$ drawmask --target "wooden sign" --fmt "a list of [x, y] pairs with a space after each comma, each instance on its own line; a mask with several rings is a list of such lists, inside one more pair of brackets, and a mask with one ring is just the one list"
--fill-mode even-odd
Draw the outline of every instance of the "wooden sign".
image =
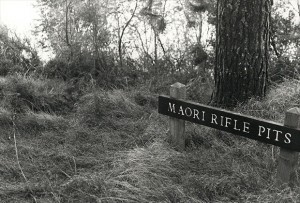
[[300, 151], [300, 131], [296, 129], [273, 122], [244, 115], [196, 103], [177, 99], [174, 99], [167, 96], [159, 96], [159, 101], [158, 112], [161, 114], [166, 115], [171, 117], [188, 121], [217, 129], [259, 141], [295, 151]]

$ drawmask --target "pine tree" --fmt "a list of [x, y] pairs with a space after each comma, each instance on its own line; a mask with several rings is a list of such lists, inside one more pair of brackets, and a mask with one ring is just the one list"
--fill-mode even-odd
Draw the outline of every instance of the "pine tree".
[[270, 16], [272, 0], [218, 0], [217, 5], [217, 22], [216, 45], [216, 61], [214, 74], [215, 80], [214, 103], [219, 106], [231, 107], [235, 105], [239, 102], [243, 102], [253, 96], [262, 97], [265, 95], [268, 75], [270, 38]]

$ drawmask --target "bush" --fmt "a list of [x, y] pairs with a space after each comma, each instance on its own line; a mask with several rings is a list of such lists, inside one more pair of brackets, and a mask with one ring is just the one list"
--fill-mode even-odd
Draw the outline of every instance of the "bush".
[[12, 112], [23, 113], [29, 110], [37, 112], [56, 112], [61, 113], [72, 108], [72, 101], [66, 92], [68, 86], [64, 83], [57, 81], [44, 81], [28, 77], [26, 78], [19, 76], [11, 76], [7, 78], [2, 78], [0, 81], [0, 86], [2, 101], [2, 107], [10, 109]]
[[288, 57], [281, 57], [281, 58], [271, 61], [271, 64], [269, 72], [269, 79], [273, 82], [277, 83], [282, 82], [284, 82], [285, 79], [294, 79], [298, 77], [299, 77], [300, 67], [299, 60], [295, 60], [291, 61]]
[[[52, 133], [56, 131], [61, 133], [61, 130], [65, 130], [68, 125], [68, 121], [62, 117], [60, 116], [55, 115], [46, 113], [39, 113], [27, 112], [26, 114], [18, 115], [16, 116], [15, 121], [14, 120], [18, 132], [23, 134], [21, 135], [23, 136], [30, 135], [31, 138], [35, 133], [38, 133], [47, 131], [51, 131]], [[3, 127], [7, 127], [7, 125], [4, 122]]]
[[145, 107], [149, 107], [150, 109], [157, 108], [158, 104], [157, 97], [153, 96], [150, 92], [142, 91], [137, 91], [134, 95], [134, 99], [135, 103], [141, 106]]
[[240, 104], [236, 109], [236, 111], [240, 112], [257, 117], [261, 118], [268, 119], [278, 122], [283, 122], [284, 116], [286, 111], [291, 108], [300, 106], [300, 79], [292, 79], [290, 80], [286, 80], [282, 83], [273, 86], [269, 91], [266, 97], [262, 100], [258, 100], [255, 98], [250, 99], [246, 104]]
[[43, 68], [42, 72], [41, 74], [47, 78], [51, 79], [55, 79], [56, 78], [66, 80], [68, 76], [67, 72], [69, 68], [68, 69], [68, 64], [63, 60], [55, 58], [47, 62]]
[[10, 71], [10, 67], [14, 66], [13, 65], [12, 61], [10, 60], [2, 60], [4, 59], [0, 60], [0, 76], [7, 76]]
[[106, 91], [99, 91], [90, 93], [83, 96], [80, 100], [78, 106], [77, 113], [81, 119], [84, 124], [85, 122], [89, 126], [98, 126], [102, 123], [105, 124], [114, 125], [115, 121], [119, 119], [125, 118], [136, 119], [142, 116], [143, 112], [141, 107], [137, 105], [133, 102], [131, 100], [123, 91], [119, 90], [115, 90], [104, 92]]
[[79, 81], [85, 81], [85, 83], [91, 80], [95, 81], [97, 86], [104, 87], [113, 87], [119, 85], [115, 81], [115, 67], [114, 60], [113, 56], [109, 53], [103, 52], [101, 58], [95, 58], [92, 54], [85, 52], [77, 53], [77, 55], [70, 59], [63, 58], [61, 57], [57, 57], [49, 61], [43, 68], [44, 69], [39, 69], [40, 74], [49, 79], [62, 79], [65, 81], [76, 83]]

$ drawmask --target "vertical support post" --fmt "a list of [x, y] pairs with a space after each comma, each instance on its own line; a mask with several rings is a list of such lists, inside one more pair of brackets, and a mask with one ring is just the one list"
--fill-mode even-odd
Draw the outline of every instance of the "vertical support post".
[[[171, 143], [175, 148], [176, 150], [180, 151], [184, 151], [185, 149], [185, 121], [183, 120], [178, 119], [170, 117], [170, 125]], [[182, 100], [186, 99], [186, 86], [178, 82], [170, 86], [170, 97], [176, 99], [182, 99]]]
[[[282, 148], [280, 148], [280, 152], [278, 161], [277, 172], [276, 183], [277, 187], [280, 187], [286, 184], [292, 187], [298, 184], [298, 178], [296, 170], [297, 169], [298, 161], [298, 152], [297, 152]], [[299, 128], [300, 126], [300, 109], [295, 107], [291, 109], [286, 112], [285, 117], [284, 125], [291, 128]]]

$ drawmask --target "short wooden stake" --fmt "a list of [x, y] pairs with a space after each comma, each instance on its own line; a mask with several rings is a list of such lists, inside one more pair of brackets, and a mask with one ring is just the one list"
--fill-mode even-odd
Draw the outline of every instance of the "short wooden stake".
[[[170, 125], [171, 143], [177, 151], [184, 151], [185, 149], [185, 122], [186, 121], [175, 118], [170, 117]], [[176, 99], [182, 99], [182, 100], [186, 99], [186, 86], [178, 82], [170, 86], [170, 97]]]
[[[298, 185], [298, 178], [296, 170], [297, 170], [298, 160], [298, 152], [292, 151], [284, 148], [280, 148], [280, 152], [278, 162], [277, 172], [276, 183], [279, 188], [284, 185], [288, 185], [292, 187], [296, 185]], [[295, 107], [291, 109], [286, 112], [285, 117], [284, 125], [291, 128], [300, 128], [300, 109]]]

